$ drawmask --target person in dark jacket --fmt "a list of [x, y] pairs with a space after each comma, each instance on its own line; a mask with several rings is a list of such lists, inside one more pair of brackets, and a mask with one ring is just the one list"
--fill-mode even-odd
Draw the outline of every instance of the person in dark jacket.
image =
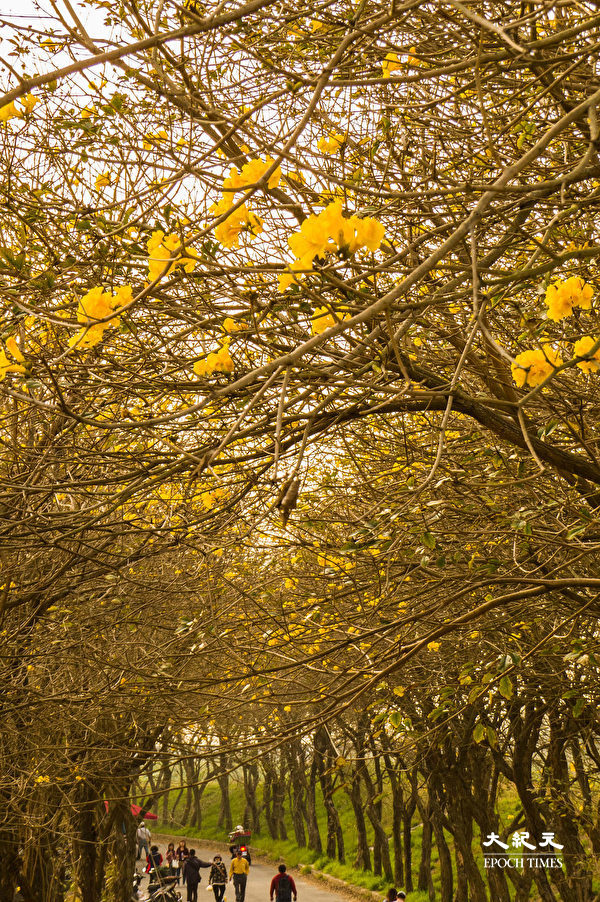
[[163, 857], [159, 851], [158, 846], [152, 845], [146, 859], [147, 863], [145, 871], [150, 874], [152, 880], [152, 872], [156, 873], [157, 870], [163, 862]]
[[177, 849], [175, 850], [176, 854], [177, 862], [177, 873], [178, 883], [182, 874], [184, 866], [185, 861], [189, 856], [189, 850], [186, 844], [185, 840], [180, 840]]
[[197, 858], [194, 849], [190, 849], [190, 853], [185, 862], [183, 871], [184, 881], [187, 885], [187, 902], [197, 902], [198, 898], [198, 886], [201, 879], [200, 874], [200, 868], [206, 868], [211, 867], [211, 862], [204, 862]]
[[222, 902], [224, 895], [227, 882], [227, 869], [220, 855], [215, 855], [213, 861], [211, 869], [209, 873], [208, 881], [212, 886], [215, 898], [215, 902]]

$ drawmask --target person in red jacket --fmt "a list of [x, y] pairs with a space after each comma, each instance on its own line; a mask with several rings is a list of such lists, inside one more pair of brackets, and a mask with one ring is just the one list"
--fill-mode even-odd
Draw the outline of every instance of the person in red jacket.
[[270, 900], [273, 902], [274, 895], [277, 902], [291, 902], [293, 896], [294, 902], [297, 900], [297, 891], [295, 883], [292, 877], [286, 873], [286, 864], [281, 864], [278, 868], [278, 873], [273, 877], [270, 887]]

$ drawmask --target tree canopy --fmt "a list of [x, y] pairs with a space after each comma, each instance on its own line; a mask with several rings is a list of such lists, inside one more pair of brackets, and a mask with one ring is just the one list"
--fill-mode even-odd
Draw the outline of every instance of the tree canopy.
[[[586, 902], [594, 897], [588, 856], [600, 843], [594, 788], [598, 766], [597, 679], [600, 339], [597, 314], [600, 184], [597, 59], [600, 16], [595, 3], [328, 0], [305, 6], [274, 0], [214, 4], [171, 0], [50, 0], [2, 15], [0, 347], [2, 726], [0, 888], [12, 892], [15, 874], [3, 864], [23, 849], [23, 887], [36, 902], [62, 900], [64, 877], [38, 853], [70, 843], [74, 878], [85, 902], [97, 902], [109, 859], [120, 860], [121, 819], [132, 837], [128, 797], [140, 772], [168, 756], [187, 756], [192, 735], [218, 774], [289, 744], [301, 756], [312, 741], [326, 799], [335, 767], [370, 794], [365, 738], [381, 730], [368, 755], [427, 786], [431, 830], [443, 851], [445, 829], [452, 833], [467, 870], [460, 900], [487, 898], [469, 855], [474, 818], [481, 833], [499, 826], [494, 807], [499, 775], [516, 787], [530, 832], [557, 826], [569, 851], [564, 873], [535, 877], [541, 899]], [[458, 785], [492, 779], [485, 803], [475, 793], [457, 823]], [[491, 896], [509, 900], [506, 879], [497, 877]], [[111, 893], [128, 893], [126, 867]]]

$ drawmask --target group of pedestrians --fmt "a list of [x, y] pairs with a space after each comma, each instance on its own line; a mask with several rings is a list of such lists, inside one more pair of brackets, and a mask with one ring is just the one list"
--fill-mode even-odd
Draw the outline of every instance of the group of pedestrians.
[[[194, 848], [188, 851], [184, 841], [180, 841], [179, 847], [175, 849], [174, 844], [170, 843], [165, 857], [178, 879], [181, 873], [183, 884], [187, 885], [187, 902], [198, 902], [198, 888], [201, 881], [200, 869], [209, 867], [208, 883], [213, 891], [215, 902], [224, 902], [225, 891], [228, 882], [233, 882], [235, 890], [236, 902], [245, 902], [246, 883], [250, 865], [248, 860], [238, 849], [230, 864], [229, 873], [220, 853], [216, 854], [211, 861], [203, 861], [197, 857]], [[280, 902], [289, 902], [289, 900], [280, 900]]]
[[[198, 888], [201, 881], [200, 869], [209, 868], [208, 883], [214, 894], [215, 902], [224, 902], [227, 883], [232, 881], [235, 891], [236, 902], [245, 902], [246, 887], [250, 866], [249, 857], [238, 848], [234, 853], [228, 869], [220, 854], [216, 854], [211, 861], [204, 861], [198, 858], [194, 849], [188, 849], [185, 840], [180, 840], [177, 848], [173, 842], [169, 843], [164, 859], [157, 845], [150, 845], [151, 839], [150, 832], [142, 821], [137, 831], [138, 851], [138, 861], [142, 856], [142, 852], [146, 851], [146, 872], [152, 876], [168, 869], [162, 876], [174, 877], [187, 886], [187, 902], [198, 902]], [[289, 875], [285, 864], [281, 864], [270, 885], [270, 902], [297, 902], [297, 890], [293, 878]]]
[[[164, 865], [168, 870], [168, 875], [173, 876], [187, 886], [187, 902], [198, 902], [198, 888], [201, 881], [200, 869], [209, 868], [208, 883], [214, 894], [215, 902], [225, 902], [225, 891], [228, 882], [233, 882], [236, 902], [245, 902], [246, 887], [250, 866], [248, 853], [244, 854], [240, 848], [231, 847], [232, 859], [228, 870], [221, 854], [216, 854], [211, 861], [204, 861], [198, 858], [194, 849], [188, 849], [185, 840], [180, 840], [176, 848], [174, 842], [169, 843], [164, 859], [156, 845], [150, 846], [151, 834], [143, 821], [137, 829], [138, 852], [137, 859], [141, 859], [142, 851], [146, 852], [146, 872], [152, 874]], [[297, 889], [292, 876], [287, 873], [286, 864], [281, 864], [270, 885], [270, 902], [297, 902]], [[407, 894], [390, 887], [383, 902], [404, 902]]]

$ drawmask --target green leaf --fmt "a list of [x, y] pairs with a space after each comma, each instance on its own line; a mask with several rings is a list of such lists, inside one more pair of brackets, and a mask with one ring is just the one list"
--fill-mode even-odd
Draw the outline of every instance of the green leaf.
[[422, 539], [423, 544], [432, 551], [436, 546], [436, 540], [434, 536], [431, 532], [428, 531], [423, 534]]
[[473, 737], [475, 742], [479, 743], [485, 738], [486, 732], [484, 725], [480, 721], [476, 726], [473, 732]]
[[499, 683], [499, 692], [504, 698], [508, 700], [512, 698], [513, 694], [513, 685], [509, 677], [505, 675], [501, 679]]
[[497, 739], [496, 734], [492, 727], [488, 726], [486, 728], [486, 735], [489, 745], [493, 748], [497, 748]]

